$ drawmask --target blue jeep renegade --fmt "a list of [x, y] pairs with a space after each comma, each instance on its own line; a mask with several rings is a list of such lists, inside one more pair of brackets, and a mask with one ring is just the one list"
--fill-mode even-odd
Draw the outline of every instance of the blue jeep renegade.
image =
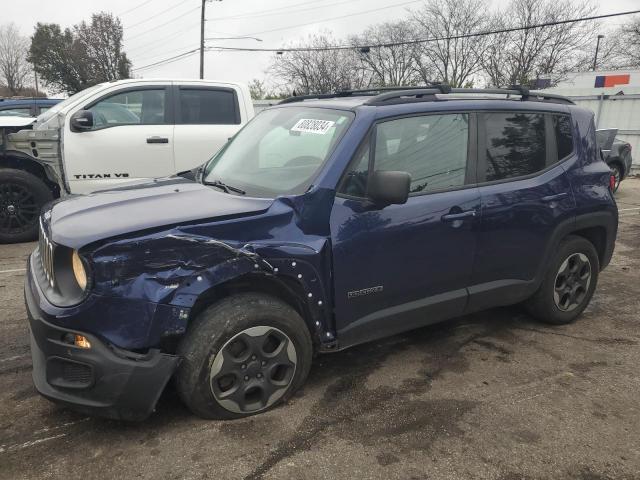
[[45, 208], [40, 217], [40, 244], [30, 258], [25, 293], [30, 319], [34, 385], [42, 395], [81, 410], [124, 419], [143, 419], [151, 413], [167, 382], [173, 377], [181, 397], [195, 414], [208, 418], [236, 418], [264, 411], [290, 398], [306, 379], [315, 352], [333, 351], [486, 308], [522, 303], [535, 318], [553, 324], [569, 323], [582, 313], [593, 295], [600, 271], [610, 262], [617, 230], [617, 210], [611, 189], [611, 174], [597, 147], [592, 113], [563, 98], [520, 88], [508, 90], [467, 90], [437, 86], [409, 89], [340, 92], [334, 95], [295, 97], [259, 114], [204, 166], [190, 175], [60, 201]]

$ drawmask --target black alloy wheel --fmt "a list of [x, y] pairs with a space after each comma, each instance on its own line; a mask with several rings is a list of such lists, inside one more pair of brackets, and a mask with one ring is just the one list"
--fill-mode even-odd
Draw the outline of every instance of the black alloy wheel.
[[212, 393], [220, 405], [230, 412], [246, 414], [255, 413], [268, 408], [281, 398], [289, 387], [295, 373], [297, 362], [297, 354], [294, 344], [286, 334], [277, 328], [266, 326], [255, 326], [239, 332], [224, 345], [215, 357], [210, 372], [210, 384]]
[[0, 229], [3, 233], [12, 234], [19, 234], [31, 229], [38, 218], [40, 207], [33, 192], [23, 185], [16, 183], [0, 183]]

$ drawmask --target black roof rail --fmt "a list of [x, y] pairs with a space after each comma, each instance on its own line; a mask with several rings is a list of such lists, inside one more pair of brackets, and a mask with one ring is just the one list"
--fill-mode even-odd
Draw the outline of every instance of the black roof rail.
[[436, 86], [431, 87], [416, 89], [410, 89], [385, 93], [375, 96], [363, 103], [366, 105], [378, 105], [404, 103], [409, 103], [419, 101], [427, 101], [446, 100], [446, 99], [437, 99], [436, 94], [449, 94], [504, 95], [508, 98], [514, 95], [519, 96], [521, 101], [544, 101], [552, 103], [575, 104], [570, 99], [564, 96], [535, 91], [530, 91], [527, 87], [521, 86], [515, 86], [509, 89], [493, 88], [486, 89], [468, 88], [436, 88]]
[[428, 88], [439, 88], [443, 90], [441, 93], [449, 93], [445, 90], [451, 89], [447, 84], [433, 83], [432, 86], [394, 86], [374, 87], [362, 89], [340, 90], [334, 93], [301, 95], [288, 97], [279, 102], [279, 104], [284, 104], [298, 102], [306, 100], [336, 98], [352, 96], [373, 96], [377, 95], [381, 92], [416, 90]]
[[530, 91], [527, 86], [515, 85], [507, 89], [501, 88], [453, 88], [446, 84], [435, 83], [425, 86], [372, 87], [367, 89], [344, 90], [333, 93], [293, 96], [280, 101], [279, 104], [301, 102], [305, 100], [337, 98], [355, 96], [372, 96], [363, 104], [368, 105], [378, 105], [416, 102], [417, 101], [428, 101], [447, 100], [436, 98], [438, 94], [445, 94], [505, 95], [508, 99], [512, 96], [517, 96], [522, 101], [540, 101], [553, 103], [574, 104], [569, 98], [559, 95], [536, 91]]

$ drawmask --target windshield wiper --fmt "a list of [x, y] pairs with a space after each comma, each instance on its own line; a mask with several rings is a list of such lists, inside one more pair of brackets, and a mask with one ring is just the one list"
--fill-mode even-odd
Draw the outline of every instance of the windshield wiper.
[[219, 180], [213, 181], [203, 181], [204, 185], [216, 187], [222, 189], [226, 193], [232, 192], [244, 195], [247, 193], [245, 191], [236, 187], [230, 186], [226, 184]]

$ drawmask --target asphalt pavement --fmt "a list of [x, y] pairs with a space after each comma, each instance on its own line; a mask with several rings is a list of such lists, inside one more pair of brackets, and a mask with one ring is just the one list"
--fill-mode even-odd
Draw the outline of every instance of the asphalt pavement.
[[316, 359], [306, 386], [288, 403], [268, 413], [237, 421], [204, 421], [190, 414], [169, 387], [162, 397], [154, 415], [143, 423], [125, 423], [83, 416], [44, 400], [32, 387], [27, 321], [22, 294], [25, 260], [36, 244], [0, 245], [0, 479], [499, 479], [503, 480], [560, 479], [640, 479], [640, 180], [624, 180], [617, 196], [620, 213], [620, 229], [612, 264], [601, 274], [599, 286], [589, 308], [575, 324], [555, 328], [537, 323], [516, 307], [490, 310]]

